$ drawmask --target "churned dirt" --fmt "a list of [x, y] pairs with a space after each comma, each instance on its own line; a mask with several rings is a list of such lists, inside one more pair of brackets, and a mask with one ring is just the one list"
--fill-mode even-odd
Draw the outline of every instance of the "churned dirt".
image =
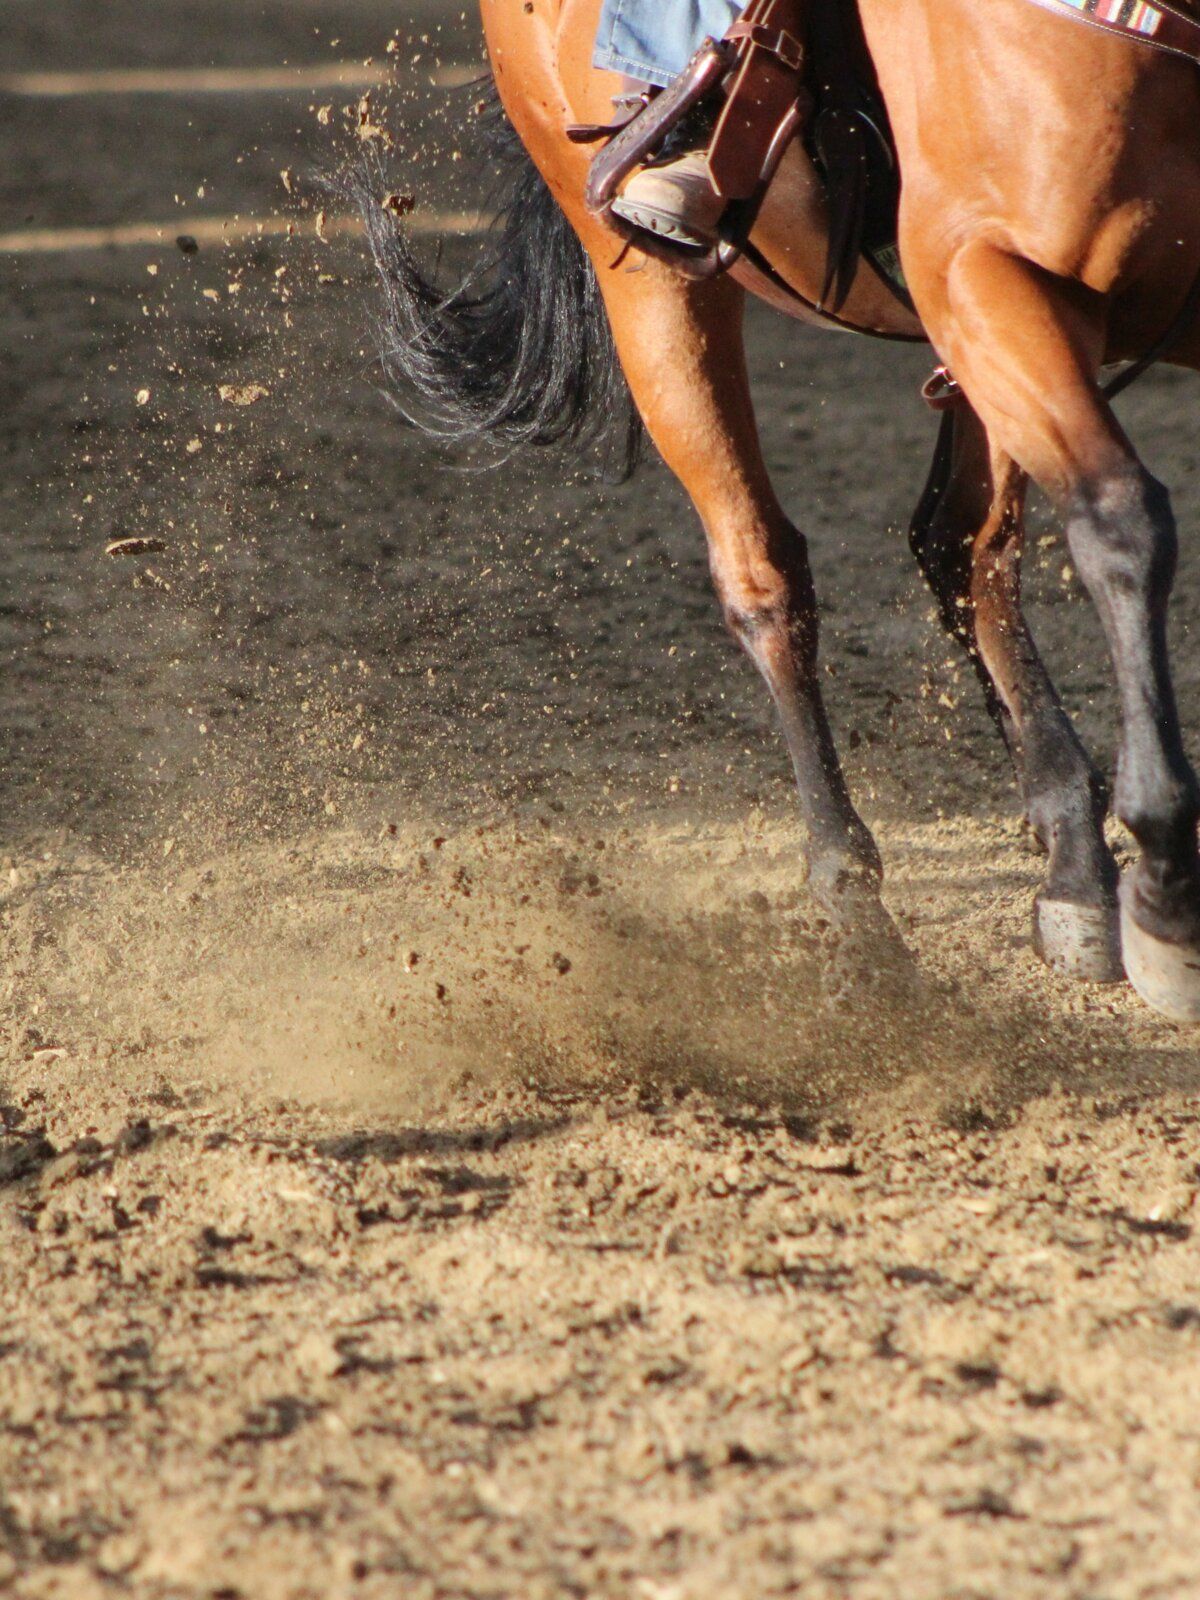
[[[694, 517], [656, 465], [615, 486], [586, 463], [521, 459], [490, 475], [415, 438], [377, 389], [367, 265], [311, 175], [346, 159], [359, 89], [122, 92], [65, 99], [10, 92], [0, 98], [0, 233], [166, 222], [162, 244], [0, 256], [2, 906], [0, 920], [0, 1592], [25, 1597], [520, 1597], [1126, 1600], [1200, 1593], [1200, 1036], [1153, 1019], [1125, 990], [1073, 988], [1035, 965], [1026, 932], [1036, 878], [997, 741], [931, 619], [902, 535], [933, 439], [915, 390], [928, 356], [750, 320], [751, 347], [770, 460], [811, 545], [822, 597], [829, 701], [853, 786], [884, 847], [891, 905], [926, 974], [925, 1002], [908, 1012], [826, 1005], [784, 755], [760, 689], [719, 626]], [[46, 0], [4, 20], [5, 73], [398, 60], [401, 89], [376, 95], [366, 121], [392, 131], [395, 182], [427, 211], [476, 205], [478, 167], [458, 133], [476, 93], [431, 86], [427, 69], [478, 60], [473, 17], [434, 3], [386, 18], [365, 0], [91, 6]], [[1114, 703], [1095, 625], [1052, 524], [1031, 535], [1031, 611], [1073, 712], [1107, 760]], [[1189, 530], [1199, 509], [1193, 380], [1160, 372], [1123, 405]], [[1174, 624], [1183, 709], [1197, 740], [1199, 553], [1186, 537]], [[219, 214], [298, 228], [221, 246], [196, 221]]]

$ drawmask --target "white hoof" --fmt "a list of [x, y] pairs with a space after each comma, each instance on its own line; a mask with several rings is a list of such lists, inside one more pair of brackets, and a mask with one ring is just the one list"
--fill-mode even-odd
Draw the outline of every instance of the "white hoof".
[[1122, 904], [1121, 914], [1122, 948], [1126, 971], [1133, 988], [1150, 1007], [1170, 1020], [1181, 1023], [1200, 1022], [1200, 950], [1158, 939], [1141, 928]]
[[1040, 897], [1035, 901], [1033, 939], [1034, 948], [1039, 958], [1054, 970], [1077, 980], [1096, 983], [1116, 983], [1124, 978], [1116, 909], [1086, 906], [1068, 901]]

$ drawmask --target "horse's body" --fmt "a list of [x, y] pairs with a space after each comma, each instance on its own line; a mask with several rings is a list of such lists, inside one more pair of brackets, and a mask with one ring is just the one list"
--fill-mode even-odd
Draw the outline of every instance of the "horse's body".
[[[1139, 355], [1163, 335], [1200, 271], [1200, 75], [1194, 66], [1016, 0], [859, 0], [862, 27], [891, 119], [903, 178], [899, 242], [920, 325], [865, 265], [840, 312], [845, 321], [884, 334], [927, 335], [966, 393], [940, 446], [950, 472], [926, 494], [913, 522], [912, 544], [949, 628], [970, 652], [1012, 752], [1029, 819], [1048, 853], [1046, 882], [1037, 902], [1035, 941], [1047, 960], [1082, 977], [1117, 977], [1117, 871], [1102, 831], [1107, 797], [1043, 669], [1019, 608], [1024, 484], [1032, 476], [1063, 509], [1075, 562], [1098, 608], [1112, 651], [1124, 717], [1115, 806], [1141, 847], [1122, 894], [1125, 963], [1142, 993], [1170, 1015], [1200, 1018], [1200, 875], [1196, 854], [1197, 784], [1182, 747], [1166, 657], [1165, 616], [1176, 551], [1167, 492], [1146, 473], [1098, 389], [1102, 364]], [[730, 626], [762, 672], [781, 714], [808, 829], [809, 884], [849, 941], [897, 942], [878, 897], [881, 859], [845, 788], [820, 698], [816, 669], [816, 610], [803, 539], [780, 510], [759, 449], [741, 341], [742, 290], [727, 279], [695, 284], [661, 263], [626, 259], [583, 202], [590, 153], [566, 139], [568, 124], [606, 121], [619, 83], [589, 65], [599, 0], [481, 0], [489, 53], [502, 105], [592, 262], [630, 392], [653, 440], [692, 498], [707, 530], [714, 579]], [[770, 194], [754, 239], [778, 273], [811, 300], [819, 298], [825, 266], [824, 200], [811, 166], [796, 146]], [[1193, 327], [1173, 347], [1172, 360], [1200, 364], [1200, 335]]]

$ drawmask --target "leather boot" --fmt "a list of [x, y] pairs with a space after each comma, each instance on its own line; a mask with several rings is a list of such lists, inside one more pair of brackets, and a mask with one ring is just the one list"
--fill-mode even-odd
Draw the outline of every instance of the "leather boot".
[[719, 223], [727, 203], [713, 190], [705, 150], [697, 149], [666, 163], [648, 166], [632, 176], [612, 204], [613, 212], [632, 224], [678, 245], [705, 250], [715, 242]]

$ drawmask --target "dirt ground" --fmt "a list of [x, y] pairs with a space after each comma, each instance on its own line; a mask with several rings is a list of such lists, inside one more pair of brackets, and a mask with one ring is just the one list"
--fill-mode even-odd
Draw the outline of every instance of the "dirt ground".
[[[1069, 986], [1033, 962], [1026, 931], [1039, 865], [1026, 847], [1002, 753], [910, 567], [903, 531], [933, 439], [916, 391], [927, 355], [799, 331], [755, 313], [749, 338], [770, 458], [817, 566], [830, 705], [854, 791], [883, 844], [891, 904], [927, 975], [927, 1002], [912, 1013], [825, 1006], [785, 758], [760, 689], [719, 626], [694, 517], [656, 464], [621, 486], [562, 458], [517, 461], [492, 474], [416, 439], [377, 388], [368, 269], [313, 177], [345, 159], [344, 89], [153, 87], [64, 97], [6, 79], [0, 94], [0, 506], [3, 510], [0, 913], [0, 1592], [24, 1597], [311, 1597], [932, 1600], [1123, 1600], [1200, 1594], [1200, 1034], [1156, 1021], [1125, 990]], [[2, 74], [380, 61], [398, 23], [401, 91], [377, 96], [399, 185], [443, 211], [478, 203], [478, 164], [458, 136], [475, 91], [432, 86], [429, 71], [478, 61], [474, 18], [433, 0], [389, 14], [368, 0], [40, 2], [6, 10]], [[1096, 628], [1053, 525], [1038, 521], [1029, 558], [1031, 613], [1073, 713], [1107, 762], [1114, 705]], [[1126, 420], [1191, 528], [1200, 509], [1194, 380], [1161, 371], [1123, 402]], [[1200, 549], [1187, 536], [1173, 624], [1183, 712], [1200, 744]], [[12, 234], [164, 222], [161, 244], [17, 251]], [[176, 247], [210, 216], [296, 222], [296, 235]], [[108, 558], [115, 538], [162, 545]]]

